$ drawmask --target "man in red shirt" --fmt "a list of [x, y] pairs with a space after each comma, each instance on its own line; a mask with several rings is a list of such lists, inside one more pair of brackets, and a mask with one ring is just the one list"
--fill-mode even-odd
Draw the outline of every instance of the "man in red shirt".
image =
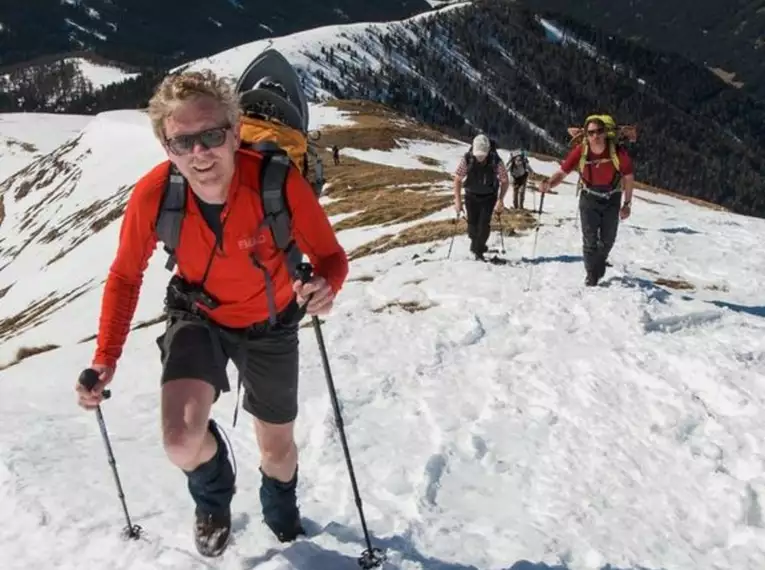
[[244, 389], [243, 408], [254, 416], [254, 433], [260, 449], [262, 478], [260, 496], [264, 520], [280, 541], [288, 541], [303, 533], [296, 502], [297, 450], [292, 432], [297, 414], [298, 362], [298, 323], [305, 312], [314, 315], [328, 312], [348, 273], [348, 260], [312, 188], [294, 165], [289, 165], [284, 193], [292, 215], [292, 237], [314, 266], [316, 275], [306, 284], [289, 273], [284, 252], [278, 248], [265, 222], [260, 179], [263, 155], [239, 147], [241, 109], [236, 95], [227, 83], [210, 72], [192, 72], [168, 76], [153, 95], [148, 111], [154, 132], [169, 157], [139, 179], [130, 197], [123, 217], [117, 250], [104, 287], [96, 350], [90, 367], [99, 372], [99, 382], [90, 392], [77, 383], [79, 405], [90, 410], [102, 401], [104, 387], [111, 381], [134, 315], [144, 273], [158, 241], [157, 216], [172, 162], [187, 181], [184, 217], [176, 250], [177, 273], [170, 279], [166, 299], [169, 317], [165, 333], [157, 339], [162, 359], [161, 410], [164, 449], [171, 462], [185, 473], [190, 493], [196, 505], [194, 534], [197, 550], [205, 556], [220, 556], [229, 542], [231, 527], [231, 508], [236, 474], [219, 425], [210, 418], [211, 407], [221, 393], [231, 390], [225, 368], [232, 359], [240, 373]]
[[[579, 204], [583, 243], [583, 253], [587, 286], [595, 286], [605, 273], [607, 259], [616, 239], [619, 222], [630, 216], [634, 181], [634, 172], [631, 158], [624, 148], [615, 144], [616, 133], [608, 130], [606, 123], [598, 117], [588, 117], [585, 126], [585, 141], [572, 149], [554, 175], [540, 184], [539, 190], [544, 193], [558, 185], [575, 168], [579, 167], [581, 192]], [[620, 207], [622, 192], [624, 196], [624, 203]]]

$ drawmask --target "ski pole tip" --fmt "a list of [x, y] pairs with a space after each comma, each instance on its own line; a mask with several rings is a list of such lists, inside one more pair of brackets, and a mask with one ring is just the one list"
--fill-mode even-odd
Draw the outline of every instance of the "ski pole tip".
[[379, 548], [374, 547], [364, 551], [358, 560], [359, 566], [365, 570], [369, 570], [380, 567], [387, 559], [386, 554]]
[[134, 525], [125, 527], [122, 532], [123, 539], [131, 539], [135, 540], [139, 539], [141, 535], [142, 529], [139, 525], [135, 524]]

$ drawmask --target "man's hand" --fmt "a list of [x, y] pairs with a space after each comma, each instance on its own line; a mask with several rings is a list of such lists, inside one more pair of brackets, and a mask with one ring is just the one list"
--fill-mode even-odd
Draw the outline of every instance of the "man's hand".
[[463, 207], [462, 204], [461, 198], [455, 198], [454, 205], [456, 217], [459, 218], [462, 212]]
[[502, 200], [498, 200], [495, 206], [494, 211], [497, 216], [500, 216], [505, 210], [505, 208]]
[[545, 179], [540, 182], [540, 183], [538, 187], [538, 191], [541, 193], [546, 193], [550, 191], [550, 181], [549, 179]]
[[620, 219], [623, 220], [627, 219], [630, 216], [631, 212], [631, 208], [630, 204], [626, 204], [621, 208], [620, 213]]
[[114, 368], [103, 365], [95, 364], [89, 367], [99, 372], [99, 380], [92, 390], [88, 390], [77, 381], [75, 389], [78, 396], [78, 405], [87, 410], [95, 409], [103, 400], [103, 390], [112, 380], [114, 373]]
[[303, 306], [310, 296], [307, 307], [307, 313], [311, 315], [327, 314], [332, 308], [335, 296], [334, 292], [326, 279], [320, 276], [314, 276], [307, 284], [297, 280], [293, 284], [293, 290], [296, 294], [298, 303]]

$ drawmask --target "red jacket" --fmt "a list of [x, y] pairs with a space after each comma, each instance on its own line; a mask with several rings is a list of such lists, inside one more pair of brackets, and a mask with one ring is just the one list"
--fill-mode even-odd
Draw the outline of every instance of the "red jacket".
[[[277, 310], [283, 310], [293, 298], [292, 283], [283, 253], [276, 247], [267, 225], [258, 232], [263, 216], [258, 174], [262, 163], [259, 153], [239, 149], [236, 159], [236, 168], [221, 217], [224, 221], [222, 249], [217, 251], [204, 286], [205, 290], [220, 302], [220, 307], [208, 312], [211, 319], [225, 326], [239, 328], [269, 319], [264, 273], [252, 263], [251, 252], [264, 265], [272, 279]], [[104, 290], [94, 363], [114, 366], [121, 355], [138, 299], [143, 275], [157, 244], [155, 224], [171, 164], [166, 160], [154, 168], [138, 181], [128, 201], [122, 222], [117, 252], [109, 271]], [[315, 274], [325, 277], [336, 294], [341, 289], [348, 272], [348, 259], [309, 183], [295, 168], [291, 168], [286, 181], [286, 198], [291, 212], [293, 237], [314, 266]], [[215, 243], [215, 237], [203, 218], [196, 202], [187, 188], [186, 211], [176, 252], [178, 273], [191, 283], [200, 283]]]

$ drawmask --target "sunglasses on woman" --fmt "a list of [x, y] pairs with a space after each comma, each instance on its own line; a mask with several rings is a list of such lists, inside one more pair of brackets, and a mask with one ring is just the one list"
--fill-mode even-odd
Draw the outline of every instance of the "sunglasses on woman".
[[594, 136], [603, 134], [606, 130], [602, 128], [599, 128], [595, 129], [587, 130], [587, 135], [590, 136]]
[[223, 145], [226, 139], [228, 131], [231, 127], [230, 123], [222, 126], [205, 130], [197, 133], [178, 135], [174, 137], [166, 139], [167, 146], [173, 154], [180, 155], [190, 154], [197, 143], [205, 149], [210, 149], [219, 147]]

